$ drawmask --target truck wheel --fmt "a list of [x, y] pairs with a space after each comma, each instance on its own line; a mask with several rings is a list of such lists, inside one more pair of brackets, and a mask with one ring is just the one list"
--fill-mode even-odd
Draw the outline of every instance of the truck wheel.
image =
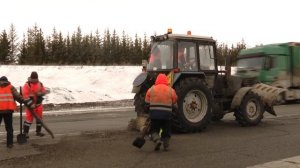
[[212, 96], [211, 92], [207, 86], [203, 83], [201, 79], [195, 78], [187, 78], [180, 81], [175, 87], [176, 92], [178, 97], [178, 110], [174, 112], [175, 114], [173, 117], [173, 126], [175, 130], [182, 132], [194, 132], [203, 130], [209, 123], [211, 118], [212, 110]]
[[234, 114], [238, 123], [243, 126], [253, 126], [258, 125], [261, 121], [263, 117], [263, 114], [265, 110], [262, 102], [260, 97], [258, 95], [251, 92], [249, 92], [243, 99], [240, 106], [238, 110], [236, 110]]

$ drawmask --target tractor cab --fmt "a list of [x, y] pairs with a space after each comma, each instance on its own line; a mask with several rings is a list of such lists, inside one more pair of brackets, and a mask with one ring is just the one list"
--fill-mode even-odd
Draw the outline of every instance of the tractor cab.
[[211, 37], [197, 36], [191, 35], [190, 30], [187, 35], [179, 34], [172, 34], [172, 30], [170, 28], [166, 34], [159, 36], [151, 36], [151, 51], [147, 67], [147, 71], [168, 71], [172, 70], [185, 72], [189, 71], [196, 72], [202, 70], [217, 70], [215, 58], [215, 52], [216, 48], [215, 45], [215, 41]]

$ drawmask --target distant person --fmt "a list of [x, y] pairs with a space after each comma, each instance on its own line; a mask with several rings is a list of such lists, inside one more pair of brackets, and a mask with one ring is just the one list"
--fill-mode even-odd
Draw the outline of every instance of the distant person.
[[184, 54], [184, 48], [183, 47], [179, 47], [178, 50], [178, 67], [184, 67], [185, 63], [186, 65], [186, 60]]
[[17, 108], [15, 100], [19, 102], [19, 103], [23, 103], [24, 102], [26, 106], [30, 107], [32, 102], [28, 99], [29, 100], [24, 100], [22, 97], [15, 88], [15, 87], [11, 85], [6, 76], [2, 76], [0, 79], [0, 124], [1, 126], [2, 118], [4, 119], [5, 127], [7, 134], [7, 148], [12, 148], [13, 146], [13, 124], [12, 126], [13, 120], [12, 115], [13, 113]]
[[[34, 71], [33, 71], [28, 79], [28, 80], [24, 85], [22, 90], [23, 96], [26, 99], [30, 98], [33, 102], [34, 107], [33, 110], [37, 115], [40, 119], [43, 119], [43, 105], [42, 107], [43, 96], [47, 94], [47, 92], [45, 88], [38, 78], [38, 73]], [[33, 121], [33, 116], [30, 112], [29, 109], [26, 109], [26, 117], [24, 123], [24, 127], [23, 127], [26, 138], [29, 138], [29, 135], [28, 135], [30, 127]], [[36, 136], [43, 137], [45, 134], [41, 132], [42, 130], [42, 125], [37, 119], [36, 121]]]
[[[161, 150], [160, 149], [160, 147], [162, 143], [165, 150], [168, 150], [169, 146], [169, 141], [171, 137], [171, 123], [172, 111], [172, 107], [176, 105], [177, 97], [175, 90], [171, 87], [168, 84], [167, 76], [166, 75], [162, 73], [158, 75], [154, 85], [147, 91], [145, 99], [146, 105], [149, 108], [147, 109], [149, 112], [149, 116], [151, 120], [150, 129], [149, 133], [150, 132], [152, 140], [155, 144], [155, 151]], [[160, 136], [160, 130], [162, 130], [161, 137]]]
[[159, 48], [158, 47], [154, 47], [151, 52], [150, 58], [149, 59], [149, 63], [151, 67], [161, 68], [162, 64], [161, 63], [161, 53]]

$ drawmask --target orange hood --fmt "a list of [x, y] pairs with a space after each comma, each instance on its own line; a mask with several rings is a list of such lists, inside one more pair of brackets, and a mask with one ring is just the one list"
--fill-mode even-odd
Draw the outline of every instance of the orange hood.
[[157, 77], [156, 82], [155, 80], [155, 85], [164, 84], [164, 85], [168, 85], [168, 83], [167, 76], [165, 74], [161, 74], [161, 72]]

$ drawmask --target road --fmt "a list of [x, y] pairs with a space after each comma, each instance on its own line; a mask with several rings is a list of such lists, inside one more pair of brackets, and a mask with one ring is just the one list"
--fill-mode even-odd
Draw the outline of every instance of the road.
[[[126, 127], [130, 119], [134, 117], [133, 109], [108, 111], [69, 115], [50, 115], [45, 117], [45, 120], [58, 138], [54, 141], [48, 136], [40, 139], [35, 137], [32, 132], [28, 145], [17, 145], [7, 153], [15, 153], [12, 150], [19, 151], [27, 149], [33, 153], [24, 160], [24, 156], [12, 157], [8, 157], [0, 162], [0, 167], [40, 167], [44, 166], [51, 167], [143, 167], [147, 168], [154, 167], [184, 167], [188, 168], [192, 167], [219, 168], [225, 167], [238, 168], [251, 166], [271, 161], [300, 155], [300, 109], [300, 104], [284, 105], [275, 107], [278, 116], [276, 117], [266, 114], [261, 124], [255, 127], [241, 127], [234, 121], [234, 117], [230, 114], [226, 115], [222, 121], [213, 123], [203, 132], [191, 134], [177, 134], [173, 135], [171, 143], [171, 150], [167, 152], [154, 152], [152, 143], [148, 141], [142, 150], [134, 148], [130, 145], [132, 141], [139, 133], [126, 131]], [[19, 127], [15, 119], [15, 131]], [[0, 139], [5, 137], [1, 134]], [[34, 131], [34, 127], [30, 130]]]

